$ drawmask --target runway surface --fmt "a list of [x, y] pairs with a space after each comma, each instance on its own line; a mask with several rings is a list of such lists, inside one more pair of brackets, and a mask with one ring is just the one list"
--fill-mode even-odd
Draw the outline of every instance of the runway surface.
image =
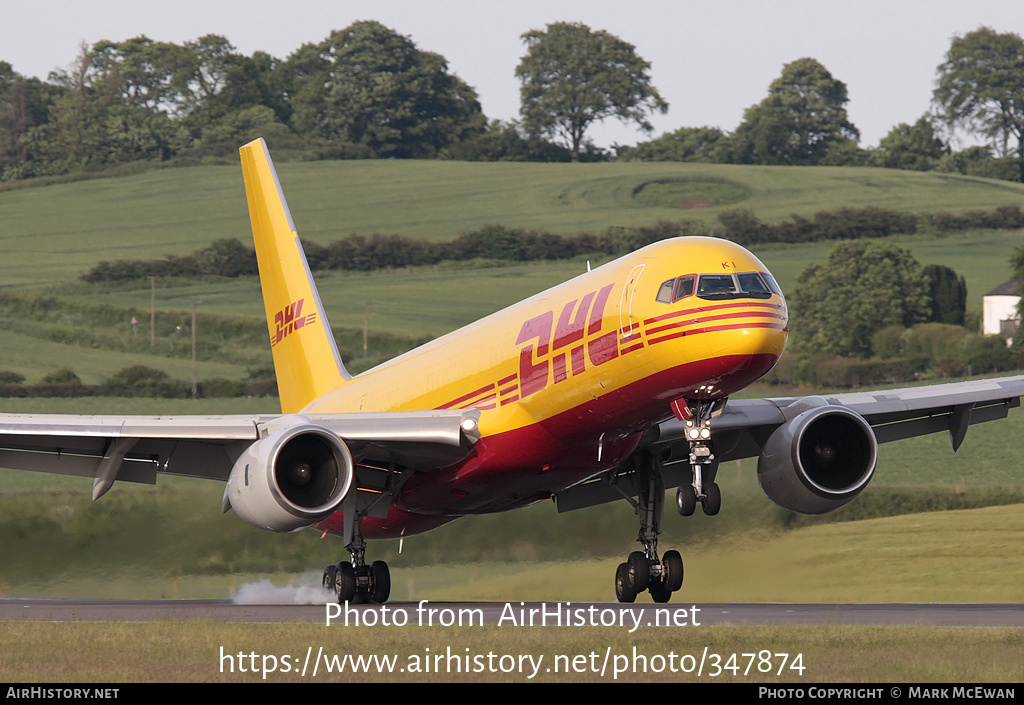
[[[759, 624], [913, 624], [968, 627], [1024, 627], [1024, 604], [868, 604], [714, 603], [697, 604], [671, 603], [667, 605], [603, 603], [487, 603], [398, 602], [385, 605], [350, 605], [349, 618], [379, 625], [386, 618], [394, 620], [401, 610], [410, 625], [429, 617], [435, 625], [460, 614], [479, 611], [485, 623], [496, 624], [503, 619], [530, 620], [534, 626], [557, 626], [555, 613], [571, 613], [598, 625], [604, 620], [632, 624], [636, 619], [644, 626], [742, 623]], [[325, 623], [328, 609], [323, 605], [237, 605], [227, 600], [149, 600], [125, 601], [51, 599], [1, 599], [0, 620], [82, 621], [95, 622], [156, 621], [215, 621], [261, 623]], [[335, 608], [335, 620], [345, 619]]]

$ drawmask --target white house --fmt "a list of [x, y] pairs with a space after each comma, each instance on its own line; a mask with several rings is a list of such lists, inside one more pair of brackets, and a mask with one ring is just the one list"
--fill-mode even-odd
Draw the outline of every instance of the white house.
[[1020, 300], [1021, 280], [1015, 279], [1004, 283], [987, 293], [983, 298], [982, 334], [998, 334], [1011, 339], [1020, 323], [1020, 318], [1017, 307]]

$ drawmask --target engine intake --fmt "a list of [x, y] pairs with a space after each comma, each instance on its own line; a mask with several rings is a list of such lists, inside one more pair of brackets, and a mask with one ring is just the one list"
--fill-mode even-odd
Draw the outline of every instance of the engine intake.
[[328, 429], [311, 424], [302, 424], [284, 428], [252, 444], [237, 460], [231, 472], [225, 492], [225, 507], [230, 506], [245, 521], [255, 526], [277, 532], [292, 532], [312, 526], [335, 512], [350, 489], [354, 479], [354, 463], [350, 452], [344, 442]]
[[778, 428], [763, 447], [758, 463], [758, 479], [764, 493], [780, 507], [806, 514], [820, 514], [835, 510], [856, 498], [869, 483], [877, 463], [877, 441], [869, 424], [858, 414], [844, 407], [820, 406], [803, 412]]

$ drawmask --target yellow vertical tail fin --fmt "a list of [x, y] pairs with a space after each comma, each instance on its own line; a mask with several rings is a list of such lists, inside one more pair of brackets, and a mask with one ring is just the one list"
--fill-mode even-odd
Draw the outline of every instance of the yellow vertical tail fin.
[[314, 283], [271, 158], [262, 138], [240, 147], [242, 168], [282, 409], [285, 414], [300, 410], [316, 398], [342, 385], [351, 378], [343, 364]]

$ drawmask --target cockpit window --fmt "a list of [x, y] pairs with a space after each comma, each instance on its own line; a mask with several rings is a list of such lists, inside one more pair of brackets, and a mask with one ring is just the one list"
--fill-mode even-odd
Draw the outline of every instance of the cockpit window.
[[676, 279], [665, 281], [660, 287], [656, 299], [659, 302], [668, 303], [672, 303], [672, 293]]
[[694, 283], [696, 279], [696, 275], [685, 275], [663, 282], [659, 289], [656, 300], [665, 303], [671, 303], [693, 295]]
[[735, 274], [704, 274], [700, 275], [697, 291], [697, 296], [702, 299], [715, 300], [742, 298], [769, 299], [772, 295], [772, 291], [758, 272], [754, 272]]
[[746, 273], [742, 274], [738, 274], [737, 277], [741, 290], [748, 293], [770, 293], [769, 289], [758, 273]]
[[673, 297], [673, 302], [690, 296], [693, 294], [694, 282], [696, 278], [695, 275], [680, 276], [676, 282], [675, 291]]
[[737, 292], [736, 283], [731, 274], [705, 274], [700, 276], [697, 294], [699, 298], [717, 298], [723, 296], [729, 298]]
[[768, 272], [761, 272], [760, 275], [767, 284], [773, 293], [781, 297], [783, 294], [781, 288], [772, 275]]
[[743, 298], [769, 299], [773, 293], [782, 296], [779, 286], [768, 272], [747, 272], [735, 274], [727, 273], [715, 274], [685, 275], [663, 282], [659, 288], [656, 300], [663, 303], [672, 303], [694, 295], [705, 300], [717, 300]]

